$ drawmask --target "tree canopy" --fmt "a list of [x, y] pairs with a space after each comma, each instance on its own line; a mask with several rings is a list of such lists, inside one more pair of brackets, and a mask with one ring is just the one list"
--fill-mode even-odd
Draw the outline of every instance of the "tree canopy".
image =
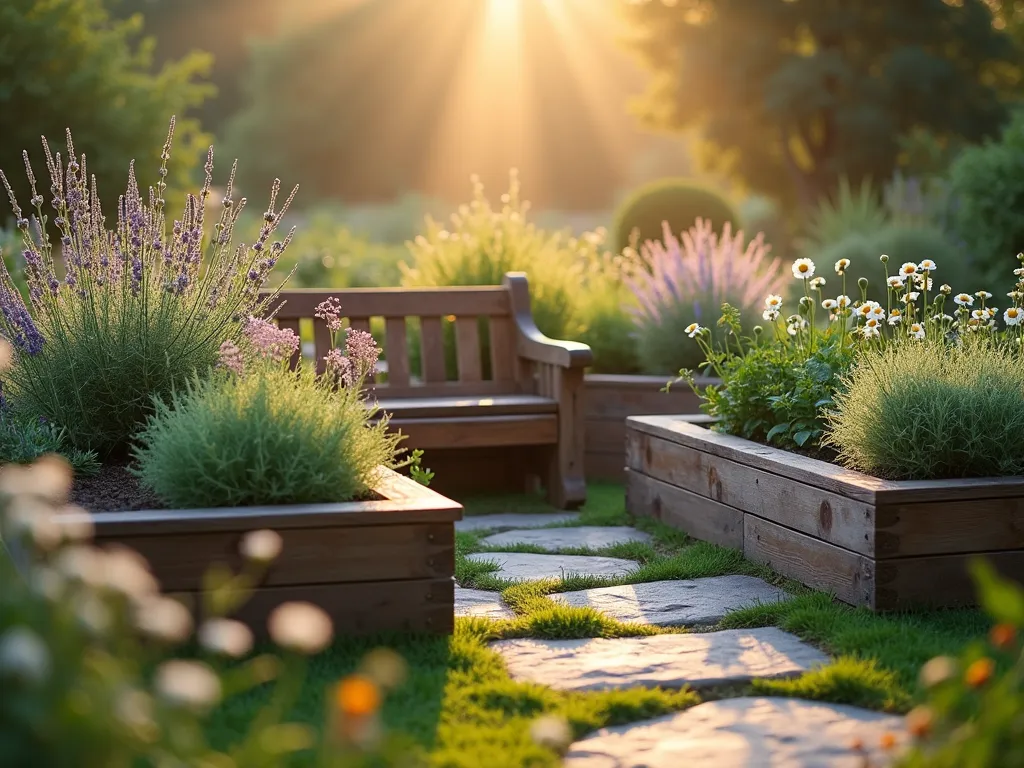
[[760, 192], [771, 194], [790, 204], [809, 205], [833, 188], [842, 176], [857, 184], [865, 178], [886, 179], [898, 160], [901, 136], [924, 129], [940, 140], [962, 139], [975, 142], [997, 133], [1008, 116], [1001, 95], [1018, 72], [1020, 53], [1011, 36], [995, 26], [989, 0], [904, 0], [674, 0], [634, 0], [625, 6], [632, 30], [629, 44], [653, 76], [638, 109], [648, 124], [679, 129], [699, 126], [705, 139], [700, 157], [709, 170], [726, 172]]
[[[202, 79], [210, 64], [208, 56], [195, 53], [156, 69], [152, 65], [152, 42], [140, 36], [141, 17], [113, 20], [101, 0], [4, 0], [0, 5], [0, 163], [26, 207], [28, 200], [27, 183], [21, 170], [23, 149], [40, 161], [40, 135], [45, 135], [55, 151], [62, 148], [66, 127], [72, 130], [77, 151], [88, 156], [90, 173], [96, 175], [100, 192], [113, 202], [126, 183], [129, 161], [138, 160], [140, 183], [154, 183], [161, 149], [171, 115], [177, 114], [176, 149], [172, 162], [169, 184], [182, 183], [197, 160], [199, 144], [205, 140], [196, 121], [185, 116], [213, 90]], [[7, 217], [3, 201], [0, 223]]]

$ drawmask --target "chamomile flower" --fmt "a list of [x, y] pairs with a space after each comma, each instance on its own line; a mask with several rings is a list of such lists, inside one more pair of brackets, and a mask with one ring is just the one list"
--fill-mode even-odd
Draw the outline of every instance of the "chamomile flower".
[[1020, 268], [1018, 268], [1013, 271], [1014, 276], [1024, 276], [1024, 267]]
[[930, 259], [924, 259], [918, 266], [919, 270], [923, 272], [930, 272], [936, 270], [937, 266], [936, 266], [935, 262]]
[[896, 275], [891, 276], [887, 279], [887, 283], [890, 288], [895, 289], [903, 287], [905, 280], [904, 276]]
[[845, 295], [841, 295], [837, 297], [836, 301], [838, 309], [843, 310], [847, 308], [851, 305], [851, 298]]
[[954, 296], [954, 301], [959, 305], [965, 307], [973, 305], [974, 299], [970, 294], [965, 293], [961, 293]]
[[787, 323], [787, 331], [789, 335], [794, 336], [801, 330], [807, 327], [808, 323], [805, 319], [798, 316], [792, 316]]
[[902, 315], [900, 309], [893, 309], [890, 313], [888, 320], [888, 324], [893, 327], [899, 324], [902, 320]]
[[937, 322], [953, 323], [954, 319], [953, 317], [947, 314], [941, 313], [934, 315], [932, 319]]
[[913, 291], [909, 292], [900, 299], [904, 303], [911, 303], [915, 301], [919, 298], [919, 292]]
[[826, 282], [824, 278], [819, 276], [814, 278], [810, 280], [809, 285], [810, 289], [820, 290], [824, 286]]
[[979, 290], [974, 295], [983, 300], [986, 300], [992, 297], [992, 294], [988, 292], [983, 290]]
[[882, 321], [880, 318], [874, 317], [870, 317], [865, 321], [864, 326], [865, 330], [872, 329], [876, 331], [880, 330]]
[[909, 326], [908, 332], [911, 337], [917, 339], [925, 339], [925, 329], [923, 325], [919, 323], [914, 323]]
[[831, 311], [835, 310], [838, 306], [838, 302], [833, 299], [826, 299], [821, 302], [821, 306], [825, 309]]
[[779, 310], [783, 302], [782, 296], [771, 294], [765, 298], [765, 307], [769, 310]]
[[986, 309], [976, 309], [971, 312], [971, 317], [976, 320], [980, 320], [987, 319], [988, 315]]
[[685, 333], [692, 339], [703, 332], [704, 328], [697, 323], [692, 323], [684, 329]]
[[862, 317], [869, 317], [876, 314], [880, 311], [884, 316], [884, 310], [882, 310], [879, 303], [874, 301], [867, 301], [859, 306], [857, 309], [857, 313]]
[[843, 275], [848, 267], [850, 266], [850, 259], [843, 258], [838, 260], [835, 264], [835, 270], [838, 275]]
[[878, 327], [864, 327], [862, 330], [862, 336], [866, 339], [878, 338], [880, 335], [880, 331]]
[[1003, 318], [1005, 323], [1009, 326], [1015, 326], [1020, 324], [1024, 318], [1024, 310], [1016, 307], [1012, 307], [1005, 310]]
[[771, 309], [767, 309], [763, 311], [762, 316], [764, 320], [771, 322], [778, 320], [780, 314], [778, 310]]
[[900, 270], [900, 274], [906, 276], [910, 276], [916, 274], [918, 270], [917, 264], [910, 262], [908, 262], [901, 265]]
[[933, 280], [929, 277], [925, 277], [922, 273], [914, 276], [916, 287], [929, 291], [931, 291], [933, 287]]
[[800, 279], [809, 279], [814, 276], [815, 268], [813, 261], [807, 258], [796, 259], [792, 266], [792, 271], [795, 278]]

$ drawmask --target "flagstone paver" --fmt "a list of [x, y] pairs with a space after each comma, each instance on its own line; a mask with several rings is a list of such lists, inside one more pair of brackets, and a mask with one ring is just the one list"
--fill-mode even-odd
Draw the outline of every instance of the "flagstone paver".
[[500, 569], [492, 575], [501, 578], [527, 580], [535, 580], [549, 578], [559, 578], [565, 575], [589, 575], [613, 577], [625, 575], [639, 567], [635, 561], [618, 558], [584, 556], [491, 552], [467, 555], [468, 559], [472, 560], [499, 563]]
[[[682, 765], [742, 768], [757, 766], [784, 766], [788, 768], [860, 768], [869, 764], [874, 768], [889, 766], [906, 742], [901, 718], [844, 705], [774, 697], [745, 697], [704, 703], [679, 713], [639, 723], [605, 729], [573, 744], [563, 764], [567, 768], [677, 768]], [[884, 753], [880, 747], [881, 736], [888, 731], [897, 737], [899, 747]], [[854, 740], [862, 742], [870, 762], [865, 761], [865, 753], [853, 751]]]
[[653, 539], [649, 534], [627, 526], [581, 526], [574, 527], [534, 530], [513, 530], [492, 535], [483, 540], [484, 546], [497, 547], [521, 544], [527, 544], [539, 547], [548, 551], [584, 547], [595, 549], [632, 542], [648, 542]]
[[465, 588], [455, 585], [455, 616], [482, 617], [496, 619], [514, 619], [515, 613], [501, 601], [500, 594], [496, 592]]
[[491, 529], [500, 530], [543, 527], [548, 525], [573, 522], [579, 519], [579, 513], [497, 513], [485, 515], [469, 516], [455, 522], [455, 528], [459, 531], [467, 531]]
[[604, 639], [600, 638], [563, 640], [514, 639], [496, 642], [491, 646], [505, 658], [509, 672], [514, 679], [543, 684], [559, 690], [582, 691], [661, 686], [674, 689], [689, 686], [699, 689], [726, 683], [744, 682], [756, 678], [793, 677], [829, 661], [826, 655], [792, 635], [774, 627], [746, 630], [732, 630], [703, 634], [670, 634], [646, 637]]
[[677, 625], [709, 625], [717, 623], [730, 611], [762, 603], [771, 603], [790, 598], [786, 592], [758, 578], [744, 575], [729, 575], [688, 580], [669, 580], [552, 594], [551, 599], [568, 605], [593, 607], [616, 619], [662, 626]]

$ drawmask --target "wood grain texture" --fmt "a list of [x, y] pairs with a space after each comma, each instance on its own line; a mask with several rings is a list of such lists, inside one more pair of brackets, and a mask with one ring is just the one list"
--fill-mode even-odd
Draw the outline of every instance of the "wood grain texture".
[[462, 316], [456, 318], [455, 323], [458, 378], [460, 382], [474, 383], [481, 381], [483, 377], [482, 372], [481, 348], [479, 334], [479, 318]]
[[443, 579], [373, 582], [346, 584], [316, 584], [262, 588], [237, 613], [237, 617], [251, 626], [264, 639], [267, 618], [275, 607], [285, 602], [302, 601], [313, 603], [323, 609], [332, 619], [336, 636], [375, 634], [381, 632], [418, 632], [436, 634], [450, 634], [454, 628], [454, 581], [451, 577]]
[[558, 402], [554, 399], [532, 395], [496, 395], [480, 397], [469, 396], [406, 398], [395, 398], [379, 397], [376, 402], [381, 409], [397, 418], [482, 417], [524, 414], [552, 414], [558, 412]]
[[966, 501], [925, 502], [882, 506], [877, 509], [876, 557], [883, 559], [913, 556], [1012, 550], [1024, 550], [1024, 496], [1015, 498], [990, 498]]
[[490, 317], [488, 324], [492, 377], [496, 382], [508, 382], [514, 386], [517, 376], [517, 359], [515, 343], [515, 331], [511, 318], [502, 318]]
[[875, 539], [874, 507], [869, 504], [673, 442], [631, 429], [627, 437], [627, 466], [631, 469], [689, 491], [859, 553], [874, 557]]
[[387, 384], [388, 388], [408, 387], [410, 383], [410, 369], [406, 322], [405, 318], [385, 318], [385, 339], [384, 354], [388, 365]]
[[640, 473], [626, 469], [625, 473], [626, 479], [626, 509], [630, 514], [653, 518], [684, 532], [696, 539], [742, 550], [744, 545], [744, 513], [727, 505], [690, 492]]
[[1004, 576], [1024, 584], [1024, 551], [1009, 551], [915, 557], [881, 561], [877, 565], [877, 609], [889, 610], [929, 607], [949, 607], [973, 605], [977, 603], [977, 590], [968, 570], [970, 562], [975, 558], [984, 558]]
[[[282, 553], [269, 567], [259, 586], [276, 586], [452, 577], [454, 573], [454, 529], [450, 523], [283, 529], [279, 531], [283, 541]], [[239, 544], [246, 532], [213, 531], [205, 533], [192, 532], [158, 535], [118, 537], [117, 543], [135, 550], [147, 559], [164, 591], [195, 591], [202, 589], [203, 579], [212, 564], [225, 564], [237, 572], [245, 562], [239, 553]]]
[[426, 383], [437, 383], [446, 381], [446, 370], [443, 331], [441, 317], [422, 317], [421, 322], [421, 344], [422, 378]]
[[753, 561], [767, 564], [777, 572], [815, 589], [834, 592], [839, 599], [850, 604], [875, 608], [875, 565], [873, 560], [820, 540], [748, 514], [744, 520], [744, 556]]
[[539, 445], [554, 445], [558, 439], [558, 416], [553, 414], [480, 417], [459, 417], [428, 419], [423, 418], [407, 419], [400, 418], [392, 419], [390, 423], [391, 428], [408, 436], [402, 445], [410, 449], [447, 448], [471, 448], [491, 446]]
[[310, 318], [314, 316], [316, 306], [330, 296], [340, 299], [342, 311], [346, 317], [403, 317], [460, 315], [475, 316], [509, 316], [511, 312], [508, 290], [504, 286], [433, 287], [431, 288], [368, 288], [339, 290], [297, 289], [282, 291], [272, 304], [272, 308], [280, 307], [276, 316], [285, 319]]

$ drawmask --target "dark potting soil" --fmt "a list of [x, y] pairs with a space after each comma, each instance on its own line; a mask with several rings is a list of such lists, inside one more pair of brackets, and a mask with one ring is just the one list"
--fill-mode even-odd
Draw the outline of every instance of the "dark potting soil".
[[138, 478], [131, 474], [126, 466], [121, 464], [104, 464], [96, 476], [75, 478], [71, 493], [71, 502], [90, 511], [96, 512], [107, 511], [129, 511], [166, 508], [155, 494], [142, 486]]

